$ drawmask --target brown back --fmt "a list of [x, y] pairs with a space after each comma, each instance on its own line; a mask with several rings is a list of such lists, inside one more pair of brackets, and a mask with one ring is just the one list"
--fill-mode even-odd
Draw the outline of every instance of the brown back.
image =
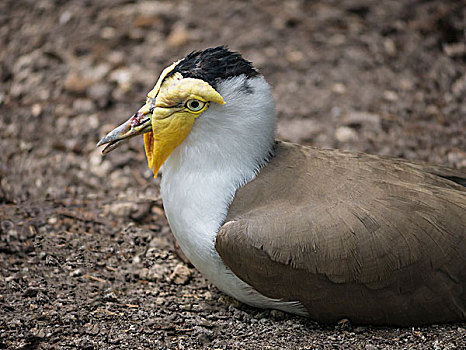
[[276, 155], [254, 180], [238, 190], [229, 210], [225, 225], [220, 228], [216, 242], [216, 247], [227, 266], [238, 276], [266, 296], [290, 301], [299, 300], [308, 310], [313, 319], [324, 322], [335, 322], [344, 317], [358, 323], [405, 325], [466, 320], [466, 189], [460, 185], [432, 173], [465, 179], [466, 174], [440, 167], [428, 167], [402, 160], [304, 147], [278, 141], [275, 148]]

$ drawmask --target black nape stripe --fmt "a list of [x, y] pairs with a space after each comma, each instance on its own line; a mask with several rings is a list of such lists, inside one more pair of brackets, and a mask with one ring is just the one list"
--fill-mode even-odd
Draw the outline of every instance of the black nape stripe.
[[216, 89], [219, 82], [228, 78], [243, 75], [247, 77], [254, 77], [260, 74], [253, 66], [252, 63], [246, 60], [238, 53], [230, 51], [227, 47], [223, 46], [213, 48], [209, 48], [205, 50], [192, 52], [178, 63], [174, 70], [167, 75], [168, 77], [178, 72], [186, 78], [195, 78], [204, 80]]
[[252, 94], [254, 93], [254, 89], [247, 80], [245, 80], [239, 90], [240, 91], [246, 94]]

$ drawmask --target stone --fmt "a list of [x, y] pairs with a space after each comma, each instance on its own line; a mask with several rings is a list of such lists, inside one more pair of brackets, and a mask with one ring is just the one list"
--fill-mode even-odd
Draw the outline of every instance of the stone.
[[183, 46], [187, 44], [190, 38], [190, 33], [182, 23], [175, 23], [172, 30], [168, 36], [167, 38], [167, 42], [169, 46], [174, 47], [179, 47]]
[[101, 84], [96, 84], [89, 87], [88, 92], [88, 96], [101, 108], [106, 107], [109, 103], [111, 95], [111, 88], [108, 84], [100, 83]]
[[87, 114], [93, 112], [95, 109], [95, 105], [92, 100], [85, 98], [78, 98], [73, 101], [73, 109], [75, 113], [80, 114]]
[[133, 76], [131, 71], [127, 68], [121, 67], [111, 72], [109, 77], [110, 81], [113, 81], [117, 83], [120, 88], [124, 91], [129, 91], [131, 87], [133, 80]]
[[347, 90], [345, 85], [342, 83], [334, 83], [332, 87], [332, 91], [338, 94], [342, 94], [346, 93]]
[[185, 284], [188, 282], [192, 275], [192, 271], [185, 265], [182, 263], [180, 263], [175, 266], [173, 273], [169, 276], [169, 280], [174, 283], [180, 285]]
[[352, 128], [345, 126], [341, 126], [336, 129], [335, 133], [335, 137], [339, 142], [344, 143], [350, 142], [354, 142], [358, 140], [358, 135], [356, 131]]
[[156, 282], [162, 280], [166, 275], [168, 271], [166, 267], [164, 265], [158, 264], [154, 264], [149, 268], [145, 268], [141, 269], [139, 273], [139, 277], [144, 280], [152, 281]]
[[134, 203], [128, 202], [122, 202], [118, 203], [114, 203], [110, 205], [109, 209], [109, 213], [117, 217], [125, 218], [130, 217], [131, 213], [135, 210], [136, 210], [136, 206]]
[[371, 344], [367, 344], [365, 347], [365, 350], [376, 350], [379, 349], [375, 346]]
[[70, 272], [70, 277], [77, 277], [82, 276], [83, 272], [80, 268], [75, 269]]
[[277, 134], [279, 138], [288, 141], [298, 143], [303, 143], [312, 138], [313, 136], [318, 134], [321, 130], [318, 124], [314, 120], [308, 119], [300, 119], [296, 118], [294, 119], [282, 119], [278, 121], [277, 128]]
[[368, 127], [375, 130], [381, 130], [381, 116], [377, 114], [363, 111], [351, 111], [343, 116], [341, 121], [347, 126], [356, 127]]

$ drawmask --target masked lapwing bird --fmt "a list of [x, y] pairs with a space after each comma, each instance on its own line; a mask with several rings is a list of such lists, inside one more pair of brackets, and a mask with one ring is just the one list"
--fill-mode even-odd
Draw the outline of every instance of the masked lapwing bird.
[[222, 291], [245, 303], [256, 307], [275, 309], [310, 317], [316, 321], [331, 323], [344, 319], [360, 324], [387, 325], [411, 325], [466, 321], [466, 173], [452, 169], [415, 163], [399, 159], [302, 146], [275, 140], [276, 114], [270, 86], [252, 64], [223, 46], [194, 52], [165, 69], [153, 89], [148, 93], [145, 105], [126, 122], [109, 133], [98, 145], [107, 144], [104, 153], [113, 150], [133, 136], [143, 134], [148, 164], [155, 175], [164, 163], [161, 190], [164, 207], [171, 229], [185, 255], [199, 271]]

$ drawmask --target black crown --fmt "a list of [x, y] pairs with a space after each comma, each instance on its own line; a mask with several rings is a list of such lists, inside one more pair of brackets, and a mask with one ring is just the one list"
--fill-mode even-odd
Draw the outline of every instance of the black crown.
[[220, 47], [210, 48], [200, 51], [193, 51], [178, 63], [174, 70], [167, 75], [168, 77], [178, 72], [185, 78], [195, 78], [204, 80], [216, 89], [219, 82], [227, 79], [233, 77], [244, 75], [248, 78], [258, 76], [259, 72], [253, 67], [252, 63], [246, 60], [238, 53], [231, 51], [226, 46], [218, 46]]

